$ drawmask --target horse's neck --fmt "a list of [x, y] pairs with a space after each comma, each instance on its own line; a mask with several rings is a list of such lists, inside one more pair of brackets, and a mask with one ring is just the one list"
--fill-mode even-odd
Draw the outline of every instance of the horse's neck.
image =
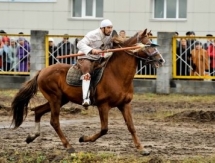
[[[107, 68], [113, 72], [112, 75], [114, 75], [114, 78], [121, 78], [122, 81], [119, 82], [132, 82], [136, 71], [137, 63], [136, 58], [130, 54], [132, 54], [131, 52], [119, 51], [121, 52], [115, 52], [111, 58], [107, 66]], [[127, 53], [131, 53], [129, 54]]]
[[[121, 65], [120, 68], [120, 69], [124, 69], [124, 72], [123, 70], [121, 71], [125, 76], [130, 75], [132, 75], [132, 79], [134, 77], [136, 70], [137, 65], [137, 61], [135, 57], [131, 51], [121, 51], [118, 55], [115, 60], [117, 62], [121, 62], [117, 64]], [[138, 34], [136, 34], [136, 35], [129, 39], [130, 40], [125, 41], [123, 46], [126, 47], [130, 47], [134, 45], [138, 42], [137, 37]]]
[[[109, 64], [108, 62], [107, 68], [109, 72], [113, 72], [109, 75], [114, 75], [113, 78], [120, 78], [119, 82], [121, 82], [128, 83], [133, 81], [133, 78], [136, 72], [137, 62], [136, 58], [135, 57], [131, 51], [118, 51], [120, 52], [115, 52], [110, 59]], [[127, 47], [132, 46], [136, 44], [138, 40], [137, 39], [137, 33], [136, 35], [126, 41], [120, 46], [118, 47]]]
[[135, 35], [124, 42], [124, 46], [128, 47], [134, 45], [139, 41], [138, 38], [138, 34]]

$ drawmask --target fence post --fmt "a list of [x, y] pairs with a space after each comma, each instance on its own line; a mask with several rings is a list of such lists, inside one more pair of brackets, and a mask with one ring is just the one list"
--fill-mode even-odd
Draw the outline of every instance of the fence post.
[[31, 34], [30, 41], [31, 45], [30, 60], [30, 78], [33, 78], [39, 70], [40, 70], [45, 67], [45, 37], [48, 33], [48, 31], [38, 30], [31, 30]]
[[175, 32], [158, 32], [157, 37], [157, 41], [160, 46], [158, 48], [160, 52], [165, 60], [165, 62], [164, 66], [158, 69], [157, 70], [156, 87], [156, 93], [165, 94], [170, 94], [170, 81], [172, 78], [172, 37], [174, 36]]

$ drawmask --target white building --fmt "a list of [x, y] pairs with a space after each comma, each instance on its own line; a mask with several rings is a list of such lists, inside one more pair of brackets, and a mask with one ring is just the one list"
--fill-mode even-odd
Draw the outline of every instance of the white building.
[[26, 34], [30, 34], [30, 30], [48, 30], [50, 34], [59, 34], [59, 35], [67, 33], [71, 35], [83, 35], [90, 30], [99, 27], [99, 23], [102, 19], [107, 18], [111, 20], [114, 25], [114, 29], [118, 31], [124, 29], [127, 33], [127, 35], [133, 35], [138, 31], [147, 28], [151, 30], [154, 35], [157, 35], [157, 31], [175, 31], [179, 32], [179, 35], [184, 35], [188, 31], [194, 31], [198, 35], [204, 36], [209, 33], [214, 34], [215, 36], [215, 12], [214, 8], [215, 4], [215, 0], [139, 0], [0, 0], [0, 30], [3, 30], [10, 34], [16, 34], [23, 31]]

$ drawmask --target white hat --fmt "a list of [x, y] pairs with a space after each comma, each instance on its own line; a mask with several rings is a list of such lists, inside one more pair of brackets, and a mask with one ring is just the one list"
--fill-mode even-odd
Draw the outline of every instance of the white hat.
[[50, 37], [49, 40], [49, 41], [54, 42], [54, 39]]
[[17, 40], [13, 37], [11, 37], [10, 40], [11, 42], [15, 42]]
[[113, 26], [111, 21], [109, 19], [105, 19], [101, 21], [100, 28], [106, 27], [109, 26]]

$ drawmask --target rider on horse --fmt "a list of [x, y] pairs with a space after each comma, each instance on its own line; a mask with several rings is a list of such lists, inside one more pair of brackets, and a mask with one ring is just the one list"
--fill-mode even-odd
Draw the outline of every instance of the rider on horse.
[[86, 107], [90, 105], [89, 92], [90, 83], [92, 70], [93, 68], [93, 61], [100, 59], [104, 55], [100, 53], [100, 52], [105, 49], [109, 49], [111, 46], [112, 42], [112, 38], [111, 34], [113, 29], [113, 26], [111, 21], [107, 19], [106, 19], [102, 21], [101, 20], [100, 27], [86, 34], [83, 39], [78, 42], [77, 46], [79, 50], [78, 54], [79, 53], [83, 53], [86, 55], [79, 56], [78, 59], [78, 65], [79, 65], [83, 75], [82, 74], [81, 80], [82, 78], [82, 85], [83, 101], [82, 105]]

